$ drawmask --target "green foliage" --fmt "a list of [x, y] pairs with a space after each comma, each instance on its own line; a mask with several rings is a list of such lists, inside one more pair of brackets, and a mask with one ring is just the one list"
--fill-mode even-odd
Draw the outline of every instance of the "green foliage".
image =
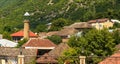
[[[0, 34], [3, 30], [12, 32], [15, 30], [11, 28], [13, 28], [22, 29], [23, 23], [22, 21], [26, 18], [23, 16], [25, 12], [28, 12], [32, 15], [29, 17], [31, 28], [31, 30], [39, 32], [40, 31], [42, 31], [42, 29], [38, 28], [40, 24], [41, 25], [44, 25], [50, 22], [51, 20], [52, 22], [53, 24], [51, 28], [51, 30], [60, 30], [61, 28], [62, 27], [66, 25], [67, 24], [63, 22], [63, 23], [57, 20], [58, 18], [62, 18], [62, 19], [62, 21], [66, 21], [67, 20], [63, 20], [63, 18], [65, 19], [69, 19], [67, 23], [75, 22], [77, 20], [83, 21], [87, 21], [92, 19], [101, 18], [114, 18], [119, 20], [120, 15], [120, 3], [119, 5], [120, 1], [118, 0], [72, 0], [74, 1], [70, 3], [70, 0], [53, 0], [52, 3], [53, 3], [52, 5], [48, 5], [48, 4], [50, 0], [11, 0], [0, 0], [0, 32]], [[56, 19], [54, 23], [52, 20]], [[45, 27], [43, 26], [42, 26], [43, 28]], [[37, 29], [35, 29], [36, 27]], [[69, 21], [70, 20], [72, 21]], [[59, 24], [56, 24], [57, 23]]]
[[46, 32], [48, 28], [46, 25], [38, 25], [35, 30], [37, 32]]
[[[99, 30], [94, 29], [92, 30], [91, 30], [85, 34], [85, 35], [81, 37], [77, 37], [75, 36], [71, 37], [68, 43], [69, 46], [73, 48], [77, 51], [77, 54], [79, 54], [87, 56], [91, 56], [92, 53], [94, 58], [95, 56], [95, 58], [90, 59], [90, 61], [88, 61], [94, 64], [97, 63], [102, 59], [98, 57], [100, 56], [101, 58], [101, 56], [104, 57], [111, 55], [115, 50], [114, 46], [115, 47], [114, 39], [112, 35], [112, 33], [108, 32], [108, 30], [107, 29]], [[96, 61], [92, 60], [95, 59], [96, 59]]]
[[120, 23], [115, 22], [112, 28], [120, 28]]
[[51, 40], [53, 43], [58, 44], [62, 42], [62, 38], [61, 37], [56, 35], [51, 35], [53, 36], [48, 36], [47, 39]]
[[50, 30], [52, 31], [56, 31], [61, 29], [62, 27], [70, 24], [69, 20], [63, 19], [64, 18], [59, 18], [57, 19], [52, 21], [52, 24]]
[[10, 40], [13, 38], [11, 37], [9, 32], [3, 32], [3, 38]]
[[117, 46], [120, 42], [120, 34], [119, 30], [115, 30], [113, 33], [113, 38], [115, 39], [114, 42]]
[[21, 46], [29, 40], [26, 39], [22, 39], [24, 40], [20, 40], [17, 45], [17, 48], [21, 47]]
[[[23, 15], [27, 10], [31, 15], [29, 19], [30, 21], [32, 31], [33, 30], [38, 32], [39, 30], [42, 31], [42, 29], [38, 28], [39, 25], [44, 25], [50, 21], [52, 21], [54, 19], [63, 18], [72, 20], [74, 23], [77, 20], [85, 21], [98, 18], [106, 18], [104, 17], [119, 19], [119, 12], [120, 14], [119, 5], [119, 0], [107, 0], [109, 1], [103, 0], [73, 0], [73, 2], [69, 4], [68, 5], [69, 0], [53, 0], [53, 5], [47, 5], [49, 1], [49, 0], [18, 0], [11, 0], [13, 1], [7, 0], [0, 0], [0, 31], [1, 33], [4, 29], [4, 31], [8, 31], [10, 32], [15, 30], [13, 28], [21, 29], [23, 25], [23, 23], [22, 21], [26, 18]], [[60, 26], [58, 26], [59, 24], [52, 27], [52, 30], [60, 30], [61, 28], [64, 24], [61, 23]], [[66, 10], [70, 5], [70, 7], [67, 12]], [[37, 27], [37, 31], [35, 28]], [[69, 23], [72, 21], [67, 22]], [[45, 28], [43, 26], [41, 27]], [[56, 21], [55, 23], [57, 23]], [[11, 28], [8, 28], [9, 27]]]
[[79, 62], [79, 60], [76, 56], [78, 55], [76, 50], [73, 48], [69, 48], [68, 50], [64, 51], [62, 57], [59, 57], [58, 60], [59, 64], [63, 64], [65, 62], [69, 62], [71, 64], [76, 64], [74, 63]]

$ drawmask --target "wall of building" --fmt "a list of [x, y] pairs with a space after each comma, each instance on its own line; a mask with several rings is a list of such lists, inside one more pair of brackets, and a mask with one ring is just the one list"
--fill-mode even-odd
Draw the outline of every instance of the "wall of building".
[[107, 22], [97, 23], [92, 23], [92, 26], [96, 28], [96, 29], [100, 29], [113, 27], [113, 22], [111, 22], [108, 20]]

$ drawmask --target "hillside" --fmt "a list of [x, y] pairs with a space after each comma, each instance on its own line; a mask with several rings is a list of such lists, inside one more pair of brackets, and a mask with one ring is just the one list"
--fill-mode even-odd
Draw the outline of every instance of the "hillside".
[[33, 30], [34, 31], [37, 26], [41, 24], [45, 24], [50, 22], [55, 19], [62, 18], [69, 19], [73, 21], [79, 20], [80, 21], [85, 21], [98, 18], [103, 18], [107, 17], [110, 18], [119, 19], [120, 15], [120, 1], [118, 0], [0, 0], [0, 29], [0, 33], [2, 33], [4, 31], [13, 32], [22, 28], [23, 28], [23, 23], [22, 21], [26, 18], [23, 16], [25, 12], [29, 12], [31, 16], [29, 18], [31, 26], [31, 30]]

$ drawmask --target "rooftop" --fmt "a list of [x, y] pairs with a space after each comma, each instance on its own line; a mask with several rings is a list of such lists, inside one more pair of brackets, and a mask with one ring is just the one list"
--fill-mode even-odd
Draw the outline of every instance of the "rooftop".
[[25, 55], [25, 63], [29, 63], [31, 59], [36, 59], [32, 56], [36, 56], [37, 52], [37, 50], [35, 49], [27, 49], [21, 48], [23, 49], [18, 48], [4, 47], [0, 47], [0, 57], [3, 57], [1, 56], [9, 58], [8, 57], [10, 58], [15, 57], [16, 57], [20, 54], [20, 50], [21, 50], [23, 55]]
[[85, 22], [77, 22], [69, 26], [65, 26], [64, 28], [80, 28], [78, 29], [82, 28], [80, 29], [85, 28], [92, 28], [92, 27], [89, 23]]
[[54, 57], [55, 58], [57, 58], [62, 55], [64, 51], [69, 49], [70, 47], [66, 44], [68, 43], [60, 43], [55, 49], [51, 50], [48, 54]]
[[56, 45], [48, 39], [44, 39], [36, 38], [31, 38], [30, 40], [23, 45], [23, 47], [27, 47], [40, 48], [42, 49], [47, 48], [45, 49], [50, 48], [50, 49], [56, 47]]
[[97, 19], [88, 21], [88, 23], [97, 23], [97, 22], [101, 23], [105, 22], [109, 20], [108, 18], [105, 18], [101, 19]]
[[[15, 33], [11, 34], [11, 36], [18, 36], [23, 37], [24, 33], [24, 31], [22, 30], [19, 31]], [[29, 36], [32, 37], [36, 37], [38, 36], [31, 31], [29, 31]]]
[[0, 46], [3, 47], [13, 47], [17, 46], [17, 43], [11, 41], [6, 39], [0, 39]]
[[119, 64], [120, 62], [120, 51], [119, 51], [115, 53], [109, 57], [105, 59], [99, 63], [97, 64]]
[[57, 63], [57, 60], [55, 59], [47, 53], [46, 53], [40, 57], [35, 61], [38, 63]]

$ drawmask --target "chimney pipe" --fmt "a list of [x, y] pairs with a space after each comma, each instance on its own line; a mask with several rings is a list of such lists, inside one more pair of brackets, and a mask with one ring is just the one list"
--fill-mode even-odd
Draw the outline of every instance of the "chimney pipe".
[[29, 39], [29, 20], [24, 20], [24, 39]]

